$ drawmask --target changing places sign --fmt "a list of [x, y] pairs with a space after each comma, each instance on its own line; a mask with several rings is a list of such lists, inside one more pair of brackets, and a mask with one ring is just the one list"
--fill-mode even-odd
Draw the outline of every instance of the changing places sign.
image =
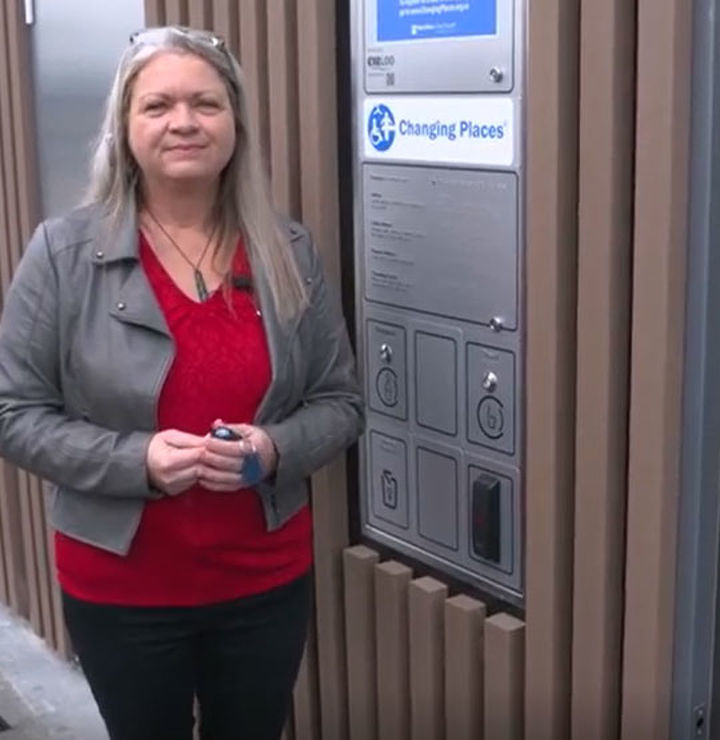
[[377, 16], [377, 42], [409, 41], [436, 38], [450, 38], [470, 36], [488, 36], [497, 34], [497, 0], [467, 0], [454, 2], [447, 0], [376, 0]]
[[367, 159], [387, 159], [397, 161], [434, 162], [504, 167], [510, 167], [516, 164], [515, 102], [511, 98], [443, 96], [379, 96], [365, 99], [363, 124], [364, 136], [364, 154]]

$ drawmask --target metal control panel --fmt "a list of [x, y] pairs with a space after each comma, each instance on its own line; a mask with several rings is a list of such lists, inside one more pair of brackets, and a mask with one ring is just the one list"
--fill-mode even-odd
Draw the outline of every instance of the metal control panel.
[[525, 8], [521, 0], [469, 0], [449, 3], [436, 0], [353, 0], [352, 5], [355, 237], [358, 357], [366, 395], [368, 427], [361, 443], [361, 515], [363, 535], [513, 602], [523, 602], [523, 562], [524, 297], [523, 288], [524, 224], [523, 37]]

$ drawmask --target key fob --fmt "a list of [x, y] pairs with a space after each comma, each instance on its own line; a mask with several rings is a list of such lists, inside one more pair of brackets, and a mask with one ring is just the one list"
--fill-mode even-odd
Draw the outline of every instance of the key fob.
[[254, 485], [264, 478], [261, 462], [258, 453], [250, 453], [244, 457], [244, 460], [242, 470], [243, 481], [249, 485]]
[[233, 441], [240, 440], [242, 437], [238, 434], [229, 428], [224, 426], [220, 426], [211, 430], [211, 436], [218, 439], [226, 441]]

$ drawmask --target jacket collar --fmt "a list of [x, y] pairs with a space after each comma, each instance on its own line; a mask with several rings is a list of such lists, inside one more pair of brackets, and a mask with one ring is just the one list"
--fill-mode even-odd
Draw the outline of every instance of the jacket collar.
[[108, 213], [100, 213], [98, 221], [97, 247], [93, 253], [92, 258], [93, 262], [100, 264], [105, 264], [119, 260], [138, 259], [138, 221], [135, 206], [127, 206], [117, 219], [113, 219]]

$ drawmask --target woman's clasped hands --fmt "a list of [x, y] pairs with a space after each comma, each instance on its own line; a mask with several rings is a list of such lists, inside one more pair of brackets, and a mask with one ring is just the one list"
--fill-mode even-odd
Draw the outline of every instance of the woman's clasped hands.
[[198, 484], [208, 490], [220, 492], [250, 487], [273, 474], [277, 464], [277, 452], [269, 435], [262, 428], [247, 424], [228, 424], [217, 418], [212, 425], [212, 430], [224, 427], [234, 432], [238, 439], [222, 439], [214, 437], [211, 433], [201, 436], [173, 429], [161, 431], [152, 436], [145, 456], [149, 481], [153, 487], [168, 495], [177, 495]]

